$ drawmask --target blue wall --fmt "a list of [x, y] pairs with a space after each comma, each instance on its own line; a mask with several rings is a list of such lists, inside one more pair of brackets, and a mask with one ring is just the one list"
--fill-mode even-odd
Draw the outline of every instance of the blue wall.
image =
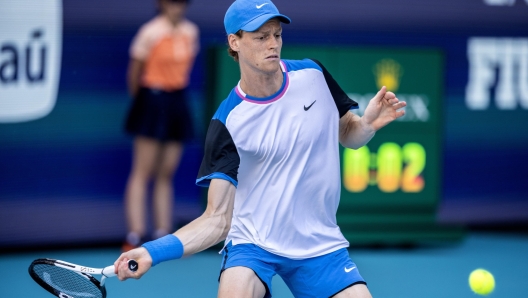
[[[47, 202], [78, 202], [81, 215], [83, 206], [97, 202], [119, 213], [113, 218], [104, 219], [102, 224], [115, 226], [101, 233], [90, 219], [72, 224], [72, 229], [84, 229], [84, 234], [72, 241], [112, 241], [120, 238], [124, 230], [121, 201], [131, 161], [131, 139], [122, 132], [122, 125], [130, 100], [126, 92], [125, 75], [128, 58], [128, 47], [139, 26], [155, 14], [154, 1], [91, 1], [69, 0], [63, 3], [63, 35], [61, 76], [56, 106], [50, 114], [42, 119], [21, 123], [0, 123], [0, 243], [0, 247], [36, 243], [44, 244], [69, 242], [57, 232], [53, 239], [31, 238], [46, 228], [46, 224], [33, 222], [36, 209], [52, 210]], [[286, 45], [389, 46], [440, 48], [445, 54], [445, 133], [443, 202], [440, 211], [444, 220], [466, 223], [489, 222], [528, 221], [528, 211], [519, 210], [520, 206], [528, 206], [528, 191], [524, 185], [528, 179], [528, 110], [520, 106], [511, 110], [500, 110], [492, 103], [488, 109], [480, 111], [469, 110], [464, 101], [469, 67], [467, 49], [468, 39], [472, 37], [502, 37], [528, 39], [528, 4], [519, 0], [512, 6], [488, 6], [484, 0], [461, 3], [457, 1], [398, 1], [398, 6], [389, 0], [369, 1], [326, 1], [325, 6], [319, 1], [277, 1], [276, 5], [294, 21], [285, 27], [283, 38]], [[189, 18], [200, 26], [202, 49], [192, 74], [191, 99], [197, 130], [196, 139], [188, 146], [180, 169], [175, 178], [177, 203], [186, 208], [177, 208], [178, 215], [186, 221], [200, 213], [201, 190], [193, 184], [201, 159], [201, 146], [206, 124], [205, 106], [207, 102], [205, 89], [207, 65], [204, 53], [208, 46], [226, 43], [222, 24], [224, 11], [232, 1], [196, 0], [189, 7]], [[478, 213], [483, 203], [501, 214]], [[460, 210], [467, 210], [468, 215], [460, 214]]]

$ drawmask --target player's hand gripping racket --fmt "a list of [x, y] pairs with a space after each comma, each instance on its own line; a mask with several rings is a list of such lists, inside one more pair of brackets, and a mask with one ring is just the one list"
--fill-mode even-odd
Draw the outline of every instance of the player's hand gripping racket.
[[[49, 259], [37, 259], [32, 262], [29, 268], [29, 274], [39, 285], [54, 295], [61, 298], [106, 298], [105, 278], [116, 276], [113, 265], [103, 268], [92, 268], [74, 264], [59, 260]], [[138, 263], [134, 260], [128, 260], [128, 269], [132, 271], [137, 271], [138, 267]], [[101, 282], [92, 276], [93, 274], [102, 275]]]

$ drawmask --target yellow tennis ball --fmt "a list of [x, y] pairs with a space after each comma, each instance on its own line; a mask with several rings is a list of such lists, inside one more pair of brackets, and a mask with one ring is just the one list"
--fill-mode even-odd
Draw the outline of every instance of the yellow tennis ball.
[[494, 289], [495, 285], [495, 281], [493, 275], [488, 271], [484, 269], [477, 269], [470, 273], [469, 280], [469, 284], [471, 289], [476, 293], [480, 295], [487, 295], [491, 293]]

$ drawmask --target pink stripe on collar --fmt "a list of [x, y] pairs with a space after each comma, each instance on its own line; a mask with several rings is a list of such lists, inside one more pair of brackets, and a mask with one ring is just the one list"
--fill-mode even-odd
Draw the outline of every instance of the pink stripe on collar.
[[279, 61], [282, 69], [285, 74], [285, 77], [286, 81], [280, 93], [278, 94], [274, 97], [268, 100], [264, 101], [258, 100], [254, 100], [246, 97], [246, 94], [241, 90], [240, 85], [240, 81], [235, 88], [235, 91], [239, 97], [245, 101], [246, 101], [257, 104], [268, 104], [273, 102], [276, 101], [282, 97], [288, 88], [289, 84], [289, 77], [286, 65], [283, 61]]

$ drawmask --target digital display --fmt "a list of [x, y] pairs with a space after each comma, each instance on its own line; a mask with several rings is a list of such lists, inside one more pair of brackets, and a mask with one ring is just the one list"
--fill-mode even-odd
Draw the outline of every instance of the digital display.
[[369, 186], [377, 186], [381, 192], [392, 193], [400, 190], [405, 193], [418, 193], [423, 191], [425, 183], [423, 176], [423, 171], [426, 165], [426, 153], [424, 147], [418, 143], [407, 143], [402, 147], [393, 142], [382, 143], [377, 153], [371, 152], [367, 146], [363, 146], [357, 150], [353, 150], [348, 148], [344, 149], [343, 158], [343, 186], [348, 192], [355, 193], [361, 193]]
[[378, 131], [372, 140], [365, 146], [357, 150], [341, 148], [342, 178], [342, 187], [341, 202], [338, 213], [340, 217], [369, 212], [378, 213], [386, 210], [406, 212], [419, 210], [433, 214], [440, 199], [441, 178], [442, 114], [441, 100], [443, 81], [443, 57], [440, 51], [433, 49], [407, 49], [382, 47], [372, 48], [353, 47], [327, 48], [304, 48], [284, 48], [282, 56], [287, 59], [313, 58], [321, 61], [348, 95], [360, 105], [359, 110], [352, 112], [362, 115], [369, 101], [382, 86], [395, 93], [399, 99], [407, 102], [406, 115]]

